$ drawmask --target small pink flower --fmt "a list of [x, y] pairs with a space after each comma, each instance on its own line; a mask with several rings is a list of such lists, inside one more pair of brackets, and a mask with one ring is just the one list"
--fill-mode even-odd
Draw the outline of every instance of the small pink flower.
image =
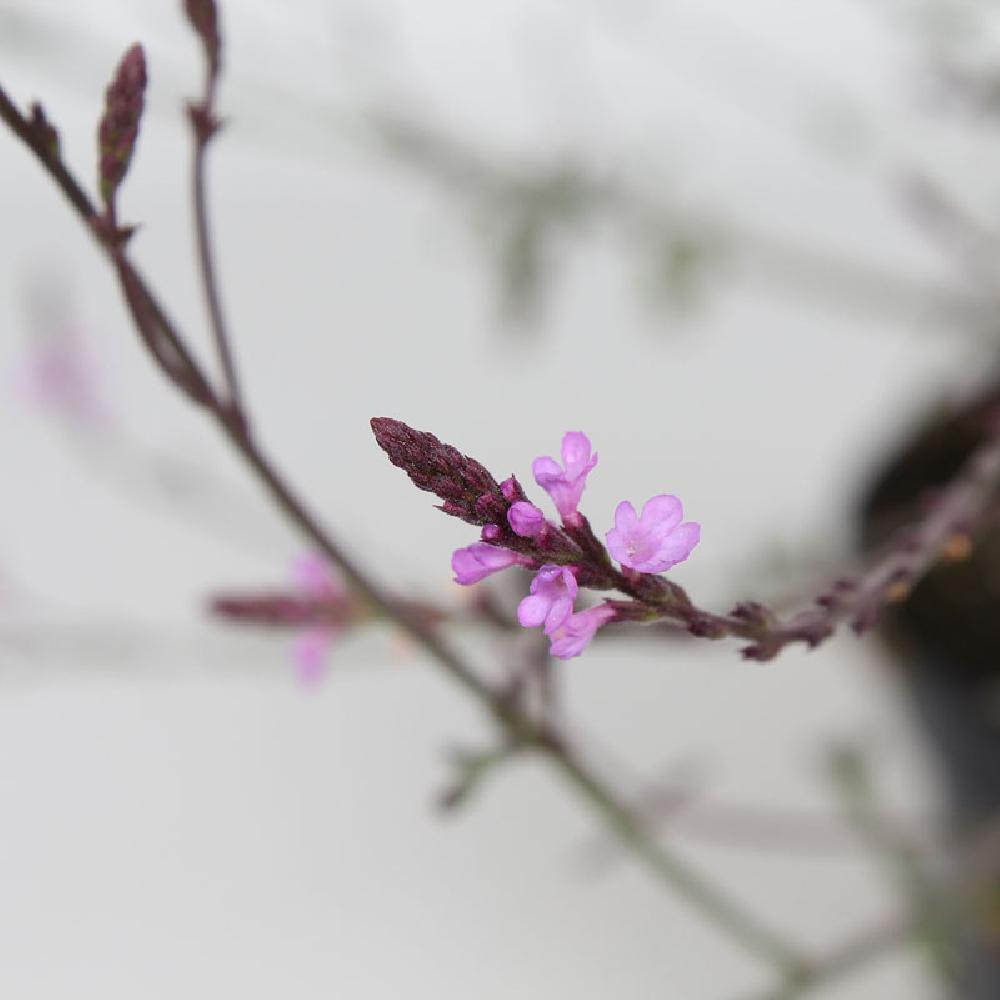
[[73, 330], [47, 333], [31, 345], [20, 376], [24, 395], [31, 402], [77, 424], [98, 425], [108, 416], [99, 391], [99, 381], [92, 358], [88, 354], [80, 337]]
[[[294, 641], [293, 658], [299, 679], [305, 687], [316, 687], [325, 676], [329, 651], [342, 631], [342, 627], [329, 623], [322, 623], [311, 626], [299, 633]], [[347, 593], [345, 585], [335, 574], [324, 557], [317, 553], [307, 553], [298, 557], [293, 563], [292, 574], [296, 589], [304, 596], [316, 602], [343, 600]]]
[[517, 553], [482, 542], [478, 542], [455, 551], [452, 557], [451, 566], [455, 574], [455, 582], [464, 585], [474, 584], [491, 575], [510, 566], [520, 563], [522, 559]]
[[325, 677], [328, 664], [328, 653], [338, 633], [336, 629], [323, 625], [308, 629], [298, 634], [294, 641], [293, 656], [297, 675], [303, 686], [313, 688], [319, 685]]
[[599, 628], [616, 618], [616, 611], [604, 603], [595, 607], [573, 614], [566, 619], [562, 625], [550, 634], [550, 652], [553, 657], [564, 660], [579, 656], [594, 637]]
[[530, 628], [544, 625], [545, 634], [551, 634], [566, 622], [572, 613], [573, 604], [578, 590], [576, 578], [570, 569], [552, 564], [545, 564], [539, 570], [530, 586], [531, 594], [521, 601], [518, 608], [518, 620], [523, 627]]
[[527, 501], [518, 501], [511, 506], [507, 513], [507, 517], [511, 528], [518, 536], [531, 538], [536, 537], [544, 533], [546, 524], [543, 512], [533, 504]]
[[563, 436], [561, 452], [563, 467], [550, 457], [539, 457], [533, 461], [532, 470], [538, 485], [548, 492], [561, 516], [565, 519], [574, 517], [586, 483], [587, 476], [597, 463], [598, 454], [591, 454], [591, 443], [583, 432], [568, 432]]
[[622, 501], [615, 510], [615, 527], [605, 535], [610, 553], [624, 566], [646, 573], [659, 573], [687, 559], [700, 538], [700, 525], [694, 522], [681, 523], [683, 512], [681, 501], [671, 495], [658, 495], [645, 502], [641, 516], [637, 517], [634, 507], [629, 501]]

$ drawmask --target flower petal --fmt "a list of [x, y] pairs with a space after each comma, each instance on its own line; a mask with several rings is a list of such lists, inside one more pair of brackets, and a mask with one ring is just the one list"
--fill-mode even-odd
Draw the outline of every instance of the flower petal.
[[653, 497], [645, 503], [640, 519], [644, 528], [648, 531], [655, 528], [668, 532], [681, 523], [683, 516], [683, 508], [681, 502], [676, 496], [663, 494]]
[[582, 432], [567, 432], [564, 436], [562, 442], [561, 453], [567, 473], [574, 477], [579, 474], [591, 459], [591, 443], [588, 437]]
[[614, 517], [615, 523], [615, 528], [618, 532], [625, 533], [636, 526], [638, 520], [634, 506], [626, 500], [619, 503], [616, 508]]
[[317, 626], [302, 632], [296, 637], [293, 647], [293, 658], [298, 678], [304, 686], [313, 687], [323, 678], [327, 664], [327, 655], [335, 635], [334, 631], [325, 626]]
[[544, 631], [546, 635], [549, 635], [565, 623], [567, 619], [571, 616], [573, 608], [573, 599], [567, 596], [559, 598], [553, 602], [549, 611], [545, 618], [545, 624]]
[[531, 628], [542, 625], [550, 609], [550, 602], [545, 596], [532, 595], [524, 598], [518, 605], [518, 620], [522, 627]]
[[603, 604], [572, 615], [566, 621], [551, 637], [550, 654], [557, 659], [567, 659], [579, 656], [592, 639], [598, 629], [616, 617], [615, 609]]
[[464, 585], [470, 585], [478, 582], [488, 576], [520, 561], [520, 557], [511, 551], [482, 542], [478, 542], [456, 550], [452, 555], [451, 566], [455, 576], [455, 582]]
[[661, 544], [653, 560], [660, 567], [650, 572], [662, 572], [670, 567], [686, 560], [700, 540], [700, 525], [695, 522], [687, 522], [677, 527]]
[[532, 464], [532, 472], [536, 481], [543, 489], [547, 489], [547, 485], [561, 480], [564, 474], [561, 466], [553, 459], [547, 456], [542, 456], [535, 459]]

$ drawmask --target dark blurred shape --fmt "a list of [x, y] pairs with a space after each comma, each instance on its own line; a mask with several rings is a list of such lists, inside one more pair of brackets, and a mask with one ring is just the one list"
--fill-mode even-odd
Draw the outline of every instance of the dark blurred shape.
[[[957, 845], [1000, 817], [1000, 519], [997, 510], [986, 518], [972, 548], [956, 560], [941, 562], [916, 586], [907, 601], [886, 611], [881, 629], [900, 667], [900, 676], [942, 770]], [[984, 440], [1000, 406], [1000, 374], [973, 399], [934, 411], [902, 444], [879, 470], [860, 507], [861, 545], [866, 552], [877, 550], [898, 527], [919, 516], [939, 488], [952, 478], [976, 446]], [[996, 1000], [1000, 995], [1000, 944], [987, 916], [960, 929], [964, 963], [961, 996], [965, 1000]], [[1000, 878], [992, 890], [1000, 891]]]
[[[919, 651], [949, 658], [953, 680], [974, 686], [1000, 680], [1000, 522], [994, 514], [988, 516], [967, 557], [939, 563], [913, 590], [908, 600], [885, 615], [884, 633], [900, 653]], [[882, 468], [861, 506], [861, 544], [866, 553], [876, 550], [897, 529], [919, 517], [927, 504], [933, 502], [935, 491], [949, 482], [988, 433], [988, 422], [1000, 407], [1000, 384], [994, 385], [968, 403], [938, 409], [910, 436]]]

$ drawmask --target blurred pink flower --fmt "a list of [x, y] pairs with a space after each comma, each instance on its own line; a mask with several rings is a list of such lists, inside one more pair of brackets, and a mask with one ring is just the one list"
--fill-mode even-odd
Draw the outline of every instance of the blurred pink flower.
[[294, 640], [293, 649], [293, 658], [298, 678], [302, 685], [310, 688], [318, 686], [325, 678], [328, 667], [327, 659], [330, 648], [337, 636], [338, 630], [328, 626], [317, 626], [299, 633]]
[[87, 352], [79, 335], [71, 331], [57, 333], [47, 332], [33, 339], [19, 373], [22, 391], [30, 403], [76, 423], [95, 424], [107, 418], [107, 412], [99, 391], [98, 379], [93, 360]]
[[[329, 651], [343, 630], [343, 626], [324, 622], [310, 626], [298, 633], [293, 646], [293, 659], [299, 679], [304, 686], [312, 688], [322, 682], [327, 672]], [[301, 596], [317, 602], [345, 600], [348, 590], [323, 556], [317, 553], [306, 553], [296, 558], [292, 567], [292, 578], [298, 592]]]

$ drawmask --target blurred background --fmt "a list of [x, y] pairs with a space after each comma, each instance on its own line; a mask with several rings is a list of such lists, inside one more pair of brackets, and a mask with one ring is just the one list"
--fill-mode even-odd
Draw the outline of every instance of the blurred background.
[[[698, 551], [672, 575], [711, 608], [745, 597], [792, 603], [850, 560], [858, 498], [880, 463], [929, 406], [973, 389], [996, 355], [996, 30], [990, 5], [969, 0], [816, 0], [808, 5], [712, 0], [479, 0], [302, 0], [286, 4], [223, 3], [225, 130], [210, 165], [217, 250], [244, 383], [260, 435], [350, 550], [398, 589], [457, 604], [448, 559], [475, 531], [435, 512], [373, 444], [368, 418], [393, 415], [528, 483], [533, 457], [556, 453], [564, 430], [586, 430], [601, 456], [582, 507], [602, 533], [618, 500], [675, 492], [704, 530]], [[111, 274], [37, 165], [10, 136], [0, 142], [0, 331], [2, 495], [0, 558], [0, 992], [12, 997], [390, 997], [735, 999], [768, 986], [768, 975], [597, 837], [596, 824], [539, 764], [504, 767], [459, 815], [442, 816], [434, 802], [451, 779], [447, 751], [488, 741], [481, 715], [390, 628], [367, 626], [332, 642], [322, 684], [303, 687], [292, 664], [293, 636], [214, 622], [205, 610], [213, 594], [285, 586], [301, 546], [211, 429], [152, 370], [128, 323]], [[596, 756], [631, 781], [664, 778], [692, 798], [665, 829], [676, 849], [804, 946], [821, 950], [897, 911], [901, 901], [884, 868], [846, 827], [830, 764], [832, 747], [854, 746], [868, 764], [882, 810], [927, 844], [946, 826], [938, 761], [911, 717], [897, 669], [877, 641], [844, 635], [809, 654], [793, 648], [768, 665], [742, 663], [733, 645], [607, 640], [560, 668], [571, 718]], [[140, 226], [132, 250], [175, 316], [210, 359], [190, 230], [185, 102], [200, 88], [199, 50], [176, 4], [0, 0], [1, 83], [21, 107], [38, 98], [61, 132], [65, 159], [89, 180], [103, 90], [123, 49], [141, 39], [151, 71], [147, 113], [121, 210]], [[830, 999], [942, 996], [922, 954], [900, 948], [823, 992]], [[496, 640], [467, 629], [457, 638], [483, 666], [499, 653]]]

